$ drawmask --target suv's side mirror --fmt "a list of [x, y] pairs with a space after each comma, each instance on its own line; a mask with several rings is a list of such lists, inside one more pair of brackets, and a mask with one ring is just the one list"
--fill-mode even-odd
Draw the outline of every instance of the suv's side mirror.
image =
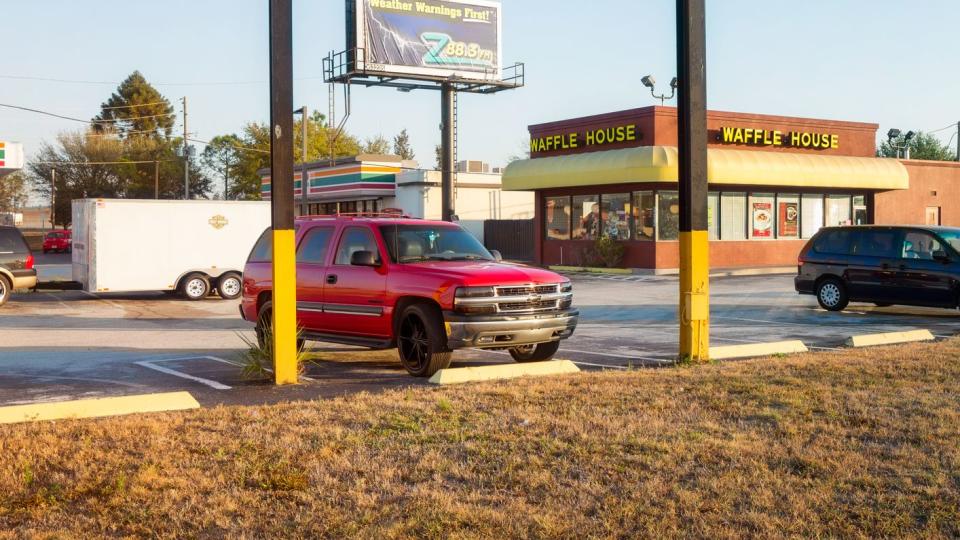
[[375, 254], [371, 251], [361, 250], [353, 253], [351, 257], [351, 265], [356, 266], [375, 267], [379, 267], [380, 265]]
[[501, 262], [503, 259], [502, 255], [499, 251], [494, 249], [495, 250], [490, 250], [490, 252], [496, 262]]
[[950, 258], [948, 254], [945, 250], [937, 250], [932, 253], [933, 259], [937, 261], [947, 263], [945, 262], [950, 262]]

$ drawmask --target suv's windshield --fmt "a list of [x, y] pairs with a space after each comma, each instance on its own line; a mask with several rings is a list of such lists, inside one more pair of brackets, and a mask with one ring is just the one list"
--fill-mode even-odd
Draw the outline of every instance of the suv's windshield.
[[402, 263], [420, 262], [429, 260], [450, 261], [479, 260], [493, 260], [493, 257], [475, 237], [465, 230], [458, 227], [423, 225], [382, 225], [380, 230], [392, 261]]
[[943, 230], [937, 231], [937, 234], [945, 241], [956, 251], [960, 254], [960, 228], [955, 230]]

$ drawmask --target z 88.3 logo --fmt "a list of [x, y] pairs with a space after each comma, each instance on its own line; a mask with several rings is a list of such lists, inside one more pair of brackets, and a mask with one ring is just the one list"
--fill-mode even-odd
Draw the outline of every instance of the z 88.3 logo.
[[434, 32], [426, 32], [421, 35], [422, 42], [429, 48], [423, 58], [424, 65], [432, 66], [495, 67], [495, 51], [487, 49], [476, 43], [467, 43], [457, 41], [447, 34]]

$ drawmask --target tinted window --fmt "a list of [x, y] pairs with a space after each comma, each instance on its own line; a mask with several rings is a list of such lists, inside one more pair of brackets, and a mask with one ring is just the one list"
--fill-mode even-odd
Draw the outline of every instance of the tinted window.
[[901, 246], [898, 241], [900, 232], [893, 230], [876, 230], [866, 229], [861, 232], [859, 241], [856, 246], [855, 253], [860, 256], [885, 257], [900, 257]]
[[380, 230], [392, 262], [413, 263], [428, 260], [493, 260], [492, 256], [474, 236], [460, 227], [423, 225], [404, 225], [400, 226], [382, 226]]
[[311, 229], [307, 232], [305, 237], [301, 242], [297, 255], [297, 262], [320, 264], [325, 264], [331, 238], [333, 233], [333, 228], [321, 227]]
[[850, 246], [854, 231], [850, 230], [832, 230], [823, 232], [814, 244], [814, 248], [818, 253], [827, 254], [833, 254], [846, 255], [850, 253]]
[[353, 227], [345, 230], [341, 238], [339, 247], [336, 258], [335, 264], [340, 265], [350, 265], [353, 254], [359, 251], [372, 251], [379, 262], [379, 251], [372, 232], [366, 228]]
[[260, 237], [254, 247], [248, 259], [249, 262], [270, 262], [272, 259], [272, 230], [268, 228]]
[[901, 244], [902, 248], [900, 254], [901, 258], [910, 259], [933, 260], [933, 253], [944, 249], [941, 243], [931, 235], [926, 233], [914, 231], [911, 231], [906, 233]]
[[19, 232], [15, 229], [4, 228], [0, 228], [0, 253], [24, 253], [29, 251], [27, 246]]

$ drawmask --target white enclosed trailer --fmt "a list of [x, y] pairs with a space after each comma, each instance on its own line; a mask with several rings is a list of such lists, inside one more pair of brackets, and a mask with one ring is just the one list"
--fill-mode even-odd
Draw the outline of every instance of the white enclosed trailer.
[[177, 291], [193, 301], [205, 298], [215, 288], [222, 298], [232, 299], [241, 295], [243, 267], [250, 250], [271, 221], [270, 202], [133, 200], [115, 199], [81, 199], [72, 202], [73, 253], [72, 258], [73, 280], [80, 283], [87, 292]]

